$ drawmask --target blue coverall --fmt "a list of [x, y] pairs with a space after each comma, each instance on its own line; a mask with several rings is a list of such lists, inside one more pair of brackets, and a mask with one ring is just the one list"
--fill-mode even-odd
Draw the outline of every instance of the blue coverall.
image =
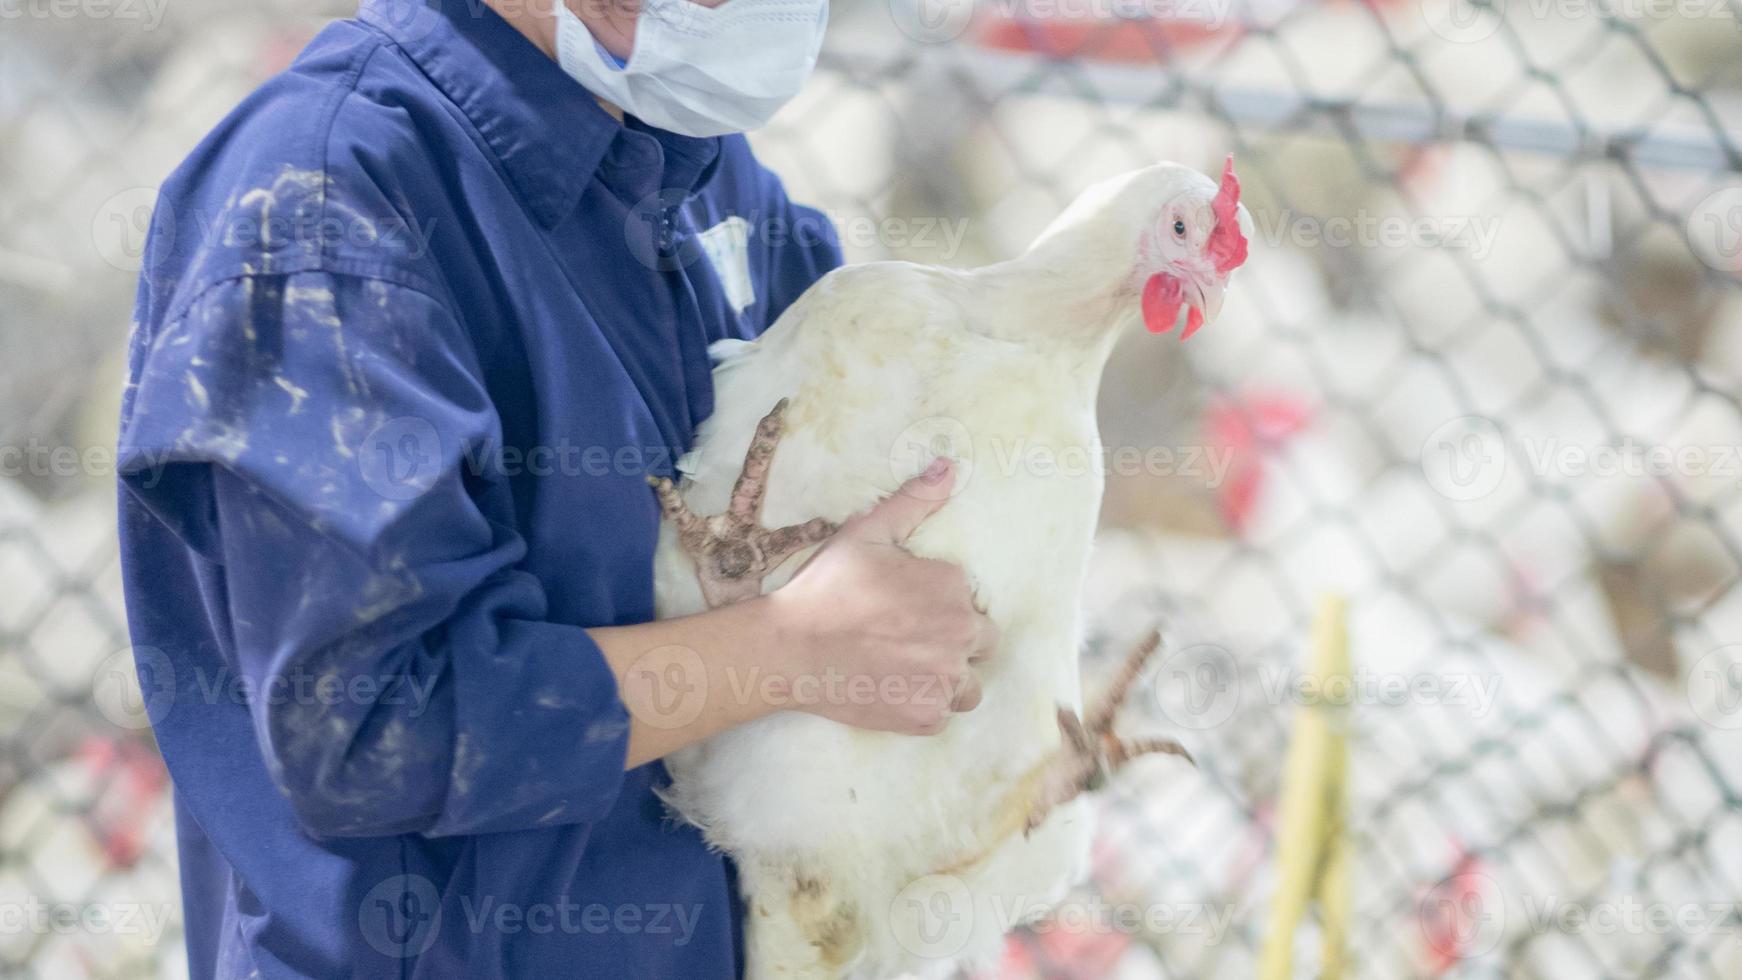
[[841, 256], [823, 216], [792, 204], [740, 137], [693, 139], [614, 119], [542, 52], [477, 0], [366, 0], [358, 18], [329, 25], [294, 63], [231, 113], [163, 186], [145, 258], [122, 413], [120, 522], [128, 615], [148, 711], [174, 782], [192, 977], [728, 978], [740, 971], [739, 912], [728, 864], [661, 809], [659, 763], [623, 772], [628, 723], [613, 677], [584, 627], [649, 621], [658, 512], [644, 475], [668, 473], [713, 405], [707, 345], [756, 335]]

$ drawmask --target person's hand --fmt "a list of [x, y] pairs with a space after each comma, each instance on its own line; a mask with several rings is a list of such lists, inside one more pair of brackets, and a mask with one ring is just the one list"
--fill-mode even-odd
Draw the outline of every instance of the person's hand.
[[946, 503], [954, 474], [951, 460], [941, 459], [870, 510], [847, 521], [785, 586], [764, 597], [792, 644], [793, 660], [784, 671], [790, 706], [857, 727], [911, 734], [935, 734], [944, 730], [954, 712], [972, 710], [982, 697], [973, 666], [996, 649], [997, 629], [977, 607], [965, 572], [953, 563], [915, 557], [902, 546], [925, 519]]

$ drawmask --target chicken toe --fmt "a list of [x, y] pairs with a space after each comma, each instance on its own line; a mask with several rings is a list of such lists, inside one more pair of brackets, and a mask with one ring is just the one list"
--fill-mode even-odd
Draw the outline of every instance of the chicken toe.
[[705, 518], [691, 510], [672, 481], [661, 477], [648, 477], [666, 519], [673, 523], [680, 545], [695, 563], [703, 597], [711, 609], [759, 595], [763, 578], [794, 554], [831, 536], [838, 526], [821, 518], [776, 529], [762, 528], [759, 519], [773, 456], [781, 436], [787, 400], [782, 398], [757, 425], [726, 512]]
[[1069, 707], [1058, 707], [1058, 720], [1062, 745], [1048, 763], [1026, 818], [1026, 832], [1032, 832], [1055, 809], [1085, 792], [1093, 792], [1103, 787], [1111, 775], [1133, 759], [1148, 754], [1172, 754], [1196, 765], [1189, 752], [1175, 739], [1156, 737], [1123, 740], [1115, 730], [1116, 716], [1146, 663], [1160, 646], [1159, 634], [1153, 634], [1133, 650], [1102, 697], [1091, 706], [1084, 722]]

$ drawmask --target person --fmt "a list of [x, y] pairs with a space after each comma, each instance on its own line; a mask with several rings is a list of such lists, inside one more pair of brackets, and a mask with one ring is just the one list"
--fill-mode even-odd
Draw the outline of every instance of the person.
[[[713, 406], [708, 345], [757, 335], [842, 256], [826, 219], [791, 202], [741, 137], [791, 97], [814, 65], [826, 16], [825, 0], [735, 0], [717, 9], [671, 0], [615, 7], [586, 2], [364, 0], [357, 18], [329, 24], [286, 71], [244, 101], [164, 183], [145, 254], [122, 411], [119, 514], [127, 608], [144, 703], [173, 781], [191, 977], [731, 977], [743, 969], [732, 867], [660, 804], [664, 755], [776, 710], [810, 710], [849, 724], [915, 734], [932, 733], [979, 698], [968, 663], [993, 642], [961, 570], [911, 557], [899, 543], [946, 495], [898, 491], [829, 540], [781, 590], [691, 617], [655, 622], [651, 564], [660, 516], [647, 476], [669, 475]], [[944, 678], [948, 702], [794, 703], [742, 678], [819, 673]], [[674, 648], [696, 652], [709, 693], [685, 718], [661, 714], [645, 658]]]

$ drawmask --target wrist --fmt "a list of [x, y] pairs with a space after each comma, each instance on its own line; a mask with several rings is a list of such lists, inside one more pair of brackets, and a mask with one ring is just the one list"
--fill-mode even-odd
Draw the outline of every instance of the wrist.
[[758, 661], [765, 670], [789, 682], [795, 677], [812, 672], [818, 646], [813, 615], [807, 602], [783, 588], [740, 604], [755, 607], [751, 612], [757, 625], [760, 639]]

